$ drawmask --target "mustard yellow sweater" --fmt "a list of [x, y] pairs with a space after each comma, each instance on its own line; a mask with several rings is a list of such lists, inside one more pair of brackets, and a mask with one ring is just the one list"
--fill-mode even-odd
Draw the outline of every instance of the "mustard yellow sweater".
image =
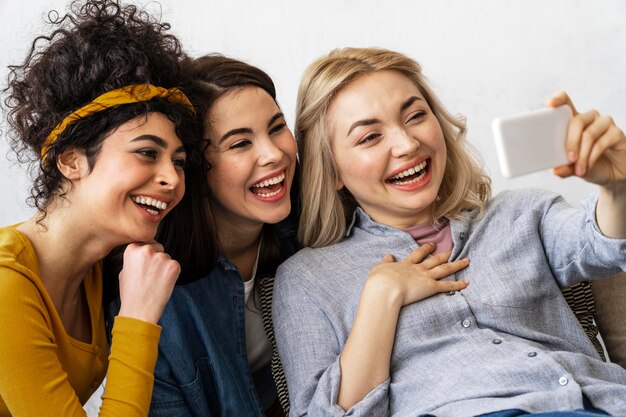
[[27, 237], [12, 227], [0, 228], [0, 417], [11, 416], [86, 416], [82, 406], [101, 383], [108, 369], [108, 377], [99, 416], [147, 416], [152, 392], [154, 367], [157, 356], [160, 327], [146, 322], [124, 317], [115, 318], [111, 352], [107, 360], [108, 351], [102, 304], [102, 279], [101, 266], [97, 264], [83, 282], [89, 307], [92, 332], [91, 343], [81, 342], [68, 335], [40, 278], [38, 264], [34, 249]]

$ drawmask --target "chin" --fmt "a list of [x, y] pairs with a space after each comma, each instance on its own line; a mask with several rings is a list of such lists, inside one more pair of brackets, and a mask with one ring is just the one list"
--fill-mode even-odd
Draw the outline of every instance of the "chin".
[[148, 242], [154, 240], [154, 238], [156, 234], [156, 228], [153, 230], [147, 230], [144, 232], [134, 233], [129, 235], [129, 236], [130, 241], [125, 243], [139, 243]]
[[289, 214], [288, 210], [284, 215], [278, 214], [274, 214], [270, 217], [264, 218], [263, 222], [267, 224], [276, 224], [287, 218]]

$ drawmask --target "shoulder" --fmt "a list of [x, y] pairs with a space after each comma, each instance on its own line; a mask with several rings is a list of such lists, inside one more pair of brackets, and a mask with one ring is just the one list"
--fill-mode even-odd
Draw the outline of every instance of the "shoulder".
[[374, 257], [360, 249], [364, 241], [351, 236], [337, 243], [325, 247], [313, 248], [308, 247], [302, 249], [279, 266], [276, 275], [274, 286], [275, 295], [293, 290], [297, 287], [311, 295], [327, 291], [323, 288], [333, 288], [334, 285], [325, 285], [330, 281], [336, 282], [347, 278], [351, 273], [355, 273], [352, 261], [358, 259], [356, 266], [368, 269], [368, 259]]
[[[332, 268], [336, 261], [340, 261], [350, 254], [354, 242], [354, 238], [347, 238], [339, 242], [325, 247], [313, 248], [309, 247], [301, 249], [282, 264], [278, 269], [283, 273], [287, 271], [296, 271], [300, 273], [309, 270], [318, 270], [321, 268]], [[276, 275], [282, 275], [280, 273]]]
[[34, 295], [38, 293], [38, 287], [41, 282], [37, 272], [37, 265], [35, 252], [27, 238], [12, 227], [0, 228], [0, 294], [7, 294], [7, 297], [2, 296], [3, 303], [19, 299], [14, 295], [30, 293]]
[[524, 188], [526, 189], [506, 190], [501, 192], [489, 201], [486, 212], [487, 217], [496, 213], [499, 215], [507, 213], [513, 216], [532, 213], [540, 214], [546, 211], [556, 204], [568, 208], [572, 207], [565, 201], [562, 196], [557, 193], [546, 190], [534, 188]]
[[0, 260], [3, 264], [20, 263], [32, 263], [35, 254], [31, 244], [27, 237], [21, 233], [13, 226], [0, 228]]
[[547, 190], [535, 188], [523, 188], [525, 189], [507, 190], [501, 192], [491, 200], [490, 205], [503, 206], [509, 206], [516, 207], [523, 203], [527, 206], [530, 204], [535, 205], [539, 205], [563, 198], [557, 193]]

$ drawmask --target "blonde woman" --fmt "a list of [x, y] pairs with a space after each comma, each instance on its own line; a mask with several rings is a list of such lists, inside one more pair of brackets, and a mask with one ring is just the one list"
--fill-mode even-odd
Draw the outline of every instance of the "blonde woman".
[[[594, 277], [611, 275], [626, 267], [626, 137], [611, 119], [594, 111], [578, 114], [564, 92], [549, 100], [548, 106], [570, 105], [575, 115], [570, 124], [566, 146], [571, 164], [554, 169], [562, 177], [574, 175], [600, 186], [580, 210], [572, 209], [560, 196], [540, 190], [507, 191], [492, 199], [489, 179], [466, 150], [464, 124], [446, 111], [424, 79], [417, 62], [399, 53], [378, 49], [346, 49], [334, 51], [309, 66], [300, 85], [295, 131], [302, 163], [302, 214], [298, 237], [305, 248], [280, 267], [276, 279], [273, 312], [278, 348], [287, 378], [291, 403], [290, 416], [338, 416], [435, 415], [439, 416], [596, 415], [626, 415], [626, 371], [617, 365], [602, 362], [560, 293], [560, 288]], [[452, 261], [472, 259], [468, 267], [454, 272], [446, 281], [470, 281], [465, 291], [436, 294], [417, 303], [415, 293], [422, 283], [402, 273], [381, 279], [367, 271], [389, 253], [398, 259], [419, 247], [409, 259], [426, 275], [441, 255]], [[434, 243], [441, 254], [426, 258]]]

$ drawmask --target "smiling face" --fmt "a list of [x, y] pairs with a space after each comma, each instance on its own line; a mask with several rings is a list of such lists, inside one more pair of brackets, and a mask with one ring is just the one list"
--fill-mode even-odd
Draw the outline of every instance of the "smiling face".
[[[185, 190], [183, 170], [186, 158], [185, 150], [175, 131], [174, 125], [167, 117], [160, 113], [149, 113], [122, 124], [105, 138], [94, 165], [90, 172], [85, 156], [80, 156], [76, 161], [76, 171], [70, 171], [69, 178], [73, 184], [69, 196], [74, 213], [81, 213], [82, 221], [90, 229], [114, 246], [132, 242], [145, 242], [153, 239], [159, 222], [181, 199]], [[59, 158], [72, 158], [66, 155]]]
[[441, 184], [446, 164], [446, 146], [440, 124], [417, 87], [410, 79], [398, 72], [385, 70], [359, 76], [339, 92], [329, 108], [328, 117], [332, 127], [331, 145], [339, 179], [337, 188], [346, 187], [365, 211], [377, 222], [403, 229], [417, 224], [431, 221], [431, 211]]
[[293, 136], [286, 124], [284, 116], [276, 103], [269, 94], [257, 87], [249, 86], [227, 92], [216, 101], [209, 111], [208, 118], [210, 129], [208, 133], [210, 144], [207, 149], [206, 156], [211, 165], [208, 180], [218, 224], [239, 228], [250, 226], [257, 227], [265, 223], [276, 223], [287, 217], [291, 209], [290, 197], [289, 193], [295, 171], [296, 155], [296, 144]]

